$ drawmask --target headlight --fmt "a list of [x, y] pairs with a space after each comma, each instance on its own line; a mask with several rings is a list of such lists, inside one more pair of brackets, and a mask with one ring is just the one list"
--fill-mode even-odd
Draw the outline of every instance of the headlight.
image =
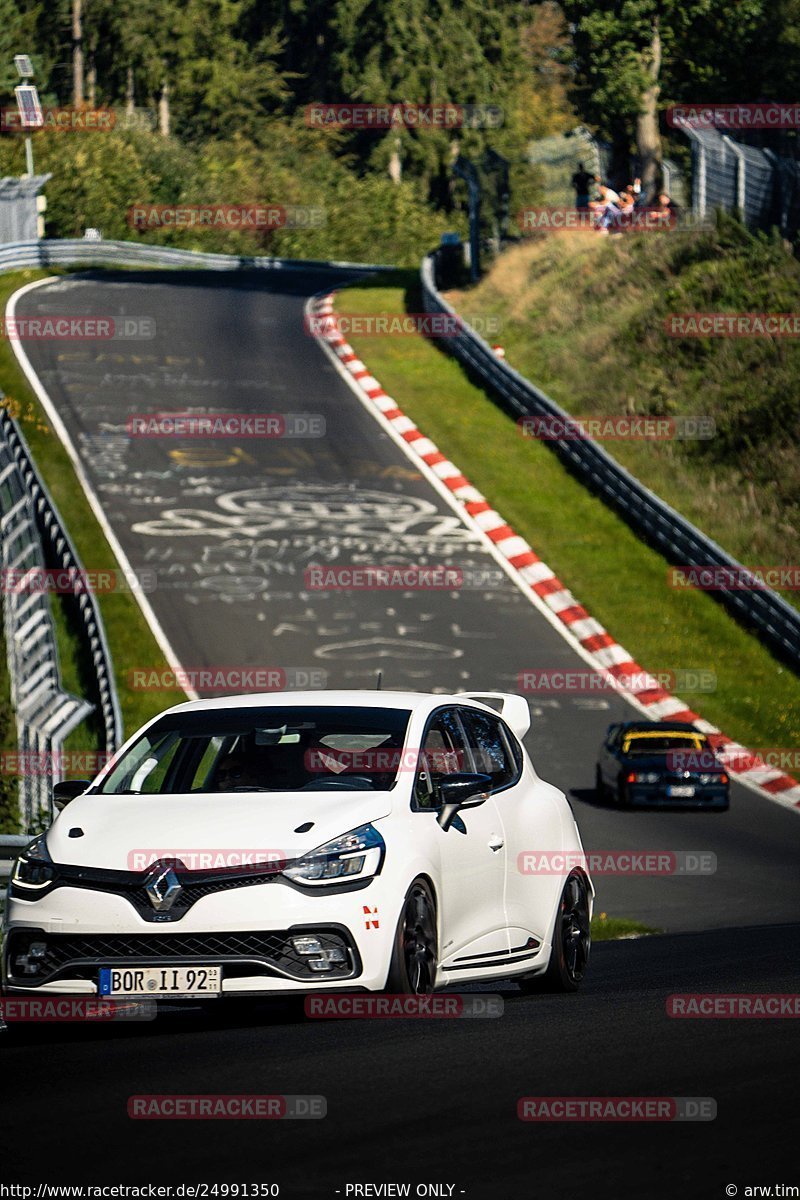
[[367, 879], [374, 876], [380, 868], [385, 851], [385, 844], [382, 837], [371, 824], [367, 824], [342, 835], [317, 848], [285, 868], [282, 873], [288, 878], [306, 885], [316, 886]]
[[724, 772], [719, 772], [715, 773], [704, 773], [699, 775], [698, 778], [701, 785], [717, 784], [724, 785], [728, 783], [728, 775]]
[[628, 775], [628, 783], [637, 783], [654, 784], [660, 782], [661, 776], [656, 772], [633, 772]]
[[48, 887], [55, 878], [55, 871], [46, 844], [46, 835], [41, 835], [32, 841], [15, 862], [12, 870], [11, 883], [16, 887], [33, 891], [38, 891]]

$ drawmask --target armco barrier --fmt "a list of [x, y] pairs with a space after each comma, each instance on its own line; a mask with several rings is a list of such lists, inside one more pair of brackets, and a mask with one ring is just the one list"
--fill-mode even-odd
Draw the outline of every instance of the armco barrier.
[[31, 837], [27, 835], [14, 835], [0, 834], [0, 883], [8, 878], [12, 862], [31, 841]]
[[[0, 834], [0, 921], [2, 920], [5, 904], [5, 894], [6, 882], [10, 874], [13, 861], [31, 840], [30, 836], [21, 836]], [[4, 1031], [5, 1027], [2, 1018], [2, 1011], [0, 1007], [0, 1032]]]
[[81, 239], [44, 239], [39, 241], [0, 245], [0, 271], [20, 269], [103, 265], [169, 267], [191, 267], [218, 270], [264, 269], [273, 270], [303, 270], [329, 268], [350, 269], [366, 272], [386, 271], [394, 268], [374, 264], [329, 260], [296, 260], [265, 256], [248, 256], [212, 253], [132, 242], [96, 241]]
[[[80, 573], [83, 568], [64, 523], [44, 483], [37, 472], [29, 449], [19, 428], [6, 409], [0, 407], [0, 443], [10, 451], [32, 503], [37, 527], [47, 566]], [[112, 753], [122, 742], [123, 728], [110, 653], [96, 598], [91, 591], [80, 591], [75, 596], [76, 610], [96, 680], [103, 727], [105, 749]]]
[[[624, 518], [635, 531], [673, 563], [697, 566], [722, 566], [743, 572], [743, 566], [618, 464], [603, 448], [589, 438], [560, 438], [547, 443], [578, 478]], [[505, 362], [464, 322], [455, 336], [442, 339], [442, 344], [516, 415], [548, 415], [569, 422], [572, 418], [553, 400]], [[765, 642], [796, 669], [800, 668], [800, 613], [770, 589], [739, 590], [723, 589], [709, 593], [727, 606], [734, 615], [757, 631]], [[457, 315], [437, 289], [435, 253], [425, 259], [420, 270], [424, 311]]]
[[[17, 728], [17, 747], [22, 765], [18, 771], [20, 814], [24, 830], [31, 831], [46, 823], [50, 814], [50, 794], [54, 778], [53, 761], [68, 734], [94, 709], [92, 703], [66, 693], [62, 688], [55, 630], [48, 592], [3, 589], [2, 604], [11, 698]], [[3, 571], [38, 572], [47, 565], [40, 528], [43, 523], [53, 538], [62, 529], [58, 516], [30, 464], [26, 446], [6, 411], [0, 412], [0, 561]], [[113, 678], [109, 661], [107, 668], [113, 694]], [[80, 567], [77, 558], [70, 558], [67, 563]]]

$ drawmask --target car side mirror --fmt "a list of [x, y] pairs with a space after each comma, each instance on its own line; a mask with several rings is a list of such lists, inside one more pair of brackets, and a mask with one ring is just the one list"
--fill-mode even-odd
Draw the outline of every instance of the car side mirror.
[[439, 785], [439, 794], [443, 804], [437, 814], [437, 822], [444, 831], [448, 830], [458, 812], [461, 808], [475, 807], [485, 802], [492, 785], [491, 776], [487, 774], [462, 772], [454, 774], [442, 780]]
[[62, 780], [54, 784], [52, 791], [53, 805], [58, 812], [62, 811], [70, 801], [87, 790], [92, 785], [90, 780]]

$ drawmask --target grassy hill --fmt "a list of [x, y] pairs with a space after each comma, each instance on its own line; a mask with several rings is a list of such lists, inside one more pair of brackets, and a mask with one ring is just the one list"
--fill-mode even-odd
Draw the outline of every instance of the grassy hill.
[[669, 315], [693, 312], [800, 312], [800, 264], [780, 239], [750, 234], [731, 218], [722, 218], [715, 230], [601, 237], [591, 232], [542, 236], [505, 253], [478, 287], [449, 295], [459, 312], [499, 317], [502, 331], [492, 340], [503, 344], [509, 362], [574, 415], [712, 416], [717, 434], [709, 440], [613, 441], [606, 444], [608, 451], [650, 487], [747, 565], [783, 565], [800, 563], [800, 341], [789, 338], [674, 338], [664, 328]]

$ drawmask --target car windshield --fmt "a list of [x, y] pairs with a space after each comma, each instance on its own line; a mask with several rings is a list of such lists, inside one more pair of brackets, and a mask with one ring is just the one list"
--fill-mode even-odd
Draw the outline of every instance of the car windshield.
[[702, 735], [696, 733], [664, 732], [654, 733], [645, 732], [641, 733], [632, 733], [626, 736], [623, 743], [623, 753], [630, 754], [636, 754], [659, 755], [674, 751], [701, 751], [709, 748], [707, 741]]
[[167, 715], [153, 725], [116, 762], [98, 790], [105, 794], [167, 794], [318, 790], [389, 790], [397, 779], [409, 711], [379, 707], [263, 707], [205, 710]]

